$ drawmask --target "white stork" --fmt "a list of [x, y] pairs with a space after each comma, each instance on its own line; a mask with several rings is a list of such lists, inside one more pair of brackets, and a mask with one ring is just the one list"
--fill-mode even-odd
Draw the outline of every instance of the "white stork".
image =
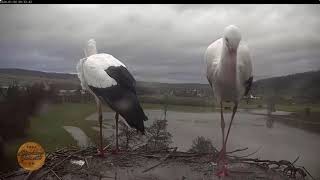
[[124, 64], [110, 54], [101, 53], [97, 54], [96, 43], [94, 39], [90, 39], [85, 50], [86, 58], [81, 59], [77, 65], [78, 76], [81, 82], [81, 85], [84, 90], [88, 90], [95, 98], [97, 104], [97, 108], [99, 116], [98, 118], [100, 126], [100, 148], [97, 153], [103, 156], [105, 149], [102, 144], [102, 110], [101, 105], [103, 101], [111, 107], [116, 113], [115, 117], [116, 121], [116, 147], [115, 151], [118, 152], [118, 122], [119, 114], [124, 118], [129, 126], [135, 128], [143, 134], [145, 134], [144, 121], [148, 119], [143, 110], [136, 95], [135, 85], [136, 83], [134, 78], [127, 69]]
[[[205, 58], [207, 65], [207, 78], [214, 93], [215, 100], [220, 104], [221, 112], [222, 146], [218, 159], [218, 165], [220, 169], [217, 175], [220, 176], [228, 175], [225, 160], [226, 146], [230, 130], [240, 99], [245, 95], [247, 95], [251, 87], [253, 78], [252, 73], [252, 64], [248, 46], [241, 40], [241, 36], [239, 28], [233, 25], [229, 25], [224, 30], [223, 37], [213, 42], [207, 49], [205, 53]], [[223, 115], [223, 101], [233, 102], [234, 106], [228, 131], [226, 137], [224, 132], [225, 126]]]

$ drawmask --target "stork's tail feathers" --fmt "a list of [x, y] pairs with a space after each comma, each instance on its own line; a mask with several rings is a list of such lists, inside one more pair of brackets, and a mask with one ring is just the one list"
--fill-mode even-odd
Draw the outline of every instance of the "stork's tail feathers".
[[130, 126], [136, 129], [138, 130], [136, 131], [140, 131], [143, 134], [145, 134], [145, 127], [143, 121], [145, 121], [145, 119], [141, 119], [141, 121], [138, 119], [139, 117], [138, 113], [137, 113], [135, 118], [130, 118], [126, 117], [126, 119], [125, 119], [129, 125]]
[[85, 50], [85, 54], [87, 58], [88, 57], [92, 55], [97, 54], [96, 41], [94, 39], [90, 39], [87, 43]]

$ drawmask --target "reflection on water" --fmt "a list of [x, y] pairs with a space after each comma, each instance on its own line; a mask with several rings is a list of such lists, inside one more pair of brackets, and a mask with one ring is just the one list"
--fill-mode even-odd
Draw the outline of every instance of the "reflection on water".
[[274, 119], [269, 116], [267, 116], [266, 119], [266, 127], [271, 128], [273, 128], [274, 120]]

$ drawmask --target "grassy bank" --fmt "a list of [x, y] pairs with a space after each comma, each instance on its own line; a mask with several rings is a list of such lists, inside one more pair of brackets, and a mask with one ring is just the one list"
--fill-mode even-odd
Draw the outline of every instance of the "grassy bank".
[[[88, 136], [93, 137], [97, 135], [91, 128], [95, 122], [87, 121], [85, 120], [85, 116], [86, 117], [94, 112], [96, 107], [94, 104], [57, 104], [53, 105], [50, 105], [44, 113], [40, 114], [36, 117], [32, 117], [30, 120], [30, 126], [27, 132], [27, 137], [18, 139], [5, 144], [5, 154], [8, 159], [16, 159], [16, 153], [20, 145], [28, 141], [32, 141], [40, 143], [44, 147], [46, 152], [54, 151], [57, 147], [58, 148], [66, 146], [76, 145], [75, 141], [68, 132], [63, 129], [63, 126], [76, 126], [82, 129]], [[16, 162], [15, 162], [8, 165], [8, 168], [17, 166]]]

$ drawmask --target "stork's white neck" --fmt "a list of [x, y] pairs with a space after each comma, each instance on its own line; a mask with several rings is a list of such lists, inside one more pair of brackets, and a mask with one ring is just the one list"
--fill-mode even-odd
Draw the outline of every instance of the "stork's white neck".
[[86, 56], [88, 57], [92, 55], [97, 54], [97, 51], [96, 46], [88, 46], [86, 50]]
[[236, 81], [237, 73], [236, 73], [237, 55], [237, 50], [236, 50], [233, 52], [229, 51], [226, 45], [223, 43], [221, 58], [220, 65], [219, 63], [220, 69], [220, 73], [222, 73], [223, 77], [225, 77], [227, 81], [234, 82]]
[[97, 54], [97, 50], [96, 43], [94, 39], [90, 39], [87, 44], [86, 48], [85, 49], [85, 53], [86, 57], [88, 57], [92, 55]]

